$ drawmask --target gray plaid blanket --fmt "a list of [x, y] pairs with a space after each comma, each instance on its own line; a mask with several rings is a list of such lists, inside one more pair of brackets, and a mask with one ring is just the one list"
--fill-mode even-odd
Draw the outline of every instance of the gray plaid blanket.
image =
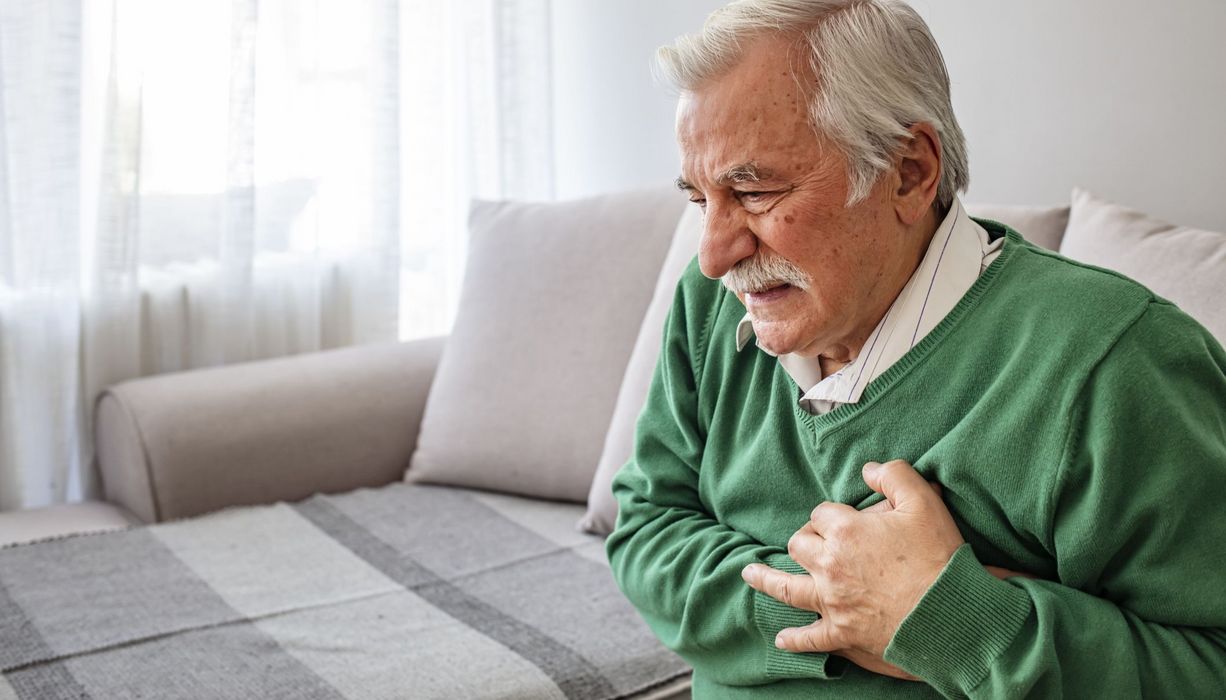
[[0, 699], [225, 698], [630, 698], [685, 678], [688, 668], [659, 644], [616, 588], [604, 559], [602, 540], [573, 531], [580, 508], [450, 488], [398, 484], [338, 496], [317, 496], [299, 504], [231, 509], [200, 518], [96, 535], [80, 536], [0, 549]]

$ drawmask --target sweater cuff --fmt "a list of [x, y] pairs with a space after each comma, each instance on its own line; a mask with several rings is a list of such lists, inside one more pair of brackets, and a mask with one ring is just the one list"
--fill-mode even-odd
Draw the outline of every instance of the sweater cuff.
[[940, 575], [901, 624], [884, 654], [885, 660], [921, 678], [948, 696], [969, 694], [987, 675], [991, 665], [1010, 644], [1024, 624], [1033, 605], [1027, 592], [994, 577], [978, 561], [969, 544], [962, 544]]
[[[756, 626], [766, 645], [766, 674], [773, 679], [833, 679], [841, 676], [848, 662], [843, 658], [824, 653], [800, 653], [783, 650], [776, 647], [775, 640], [779, 632], [786, 628], [808, 626], [820, 617], [817, 613], [796, 608], [788, 605], [755, 590], [753, 594], [754, 616]], [[806, 574], [805, 570], [786, 554], [775, 554], [767, 557], [764, 563], [778, 570], [793, 574]]]

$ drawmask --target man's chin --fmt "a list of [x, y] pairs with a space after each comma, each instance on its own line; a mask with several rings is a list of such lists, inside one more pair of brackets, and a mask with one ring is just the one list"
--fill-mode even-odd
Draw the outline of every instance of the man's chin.
[[816, 357], [820, 354], [812, 330], [784, 320], [774, 321], [751, 317], [756, 343], [759, 347], [776, 356], [790, 354], [806, 357]]
[[756, 343], [759, 347], [776, 356], [794, 353], [798, 348], [795, 339], [783, 334], [772, 332], [768, 329], [761, 329], [756, 321], [754, 325]]

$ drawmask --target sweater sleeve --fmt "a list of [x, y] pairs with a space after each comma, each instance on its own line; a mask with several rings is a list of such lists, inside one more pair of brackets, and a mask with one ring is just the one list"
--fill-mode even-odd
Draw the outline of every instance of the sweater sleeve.
[[616, 582], [662, 642], [709, 679], [725, 685], [757, 685], [787, 678], [822, 679], [839, 675], [844, 661], [824, 654], [793, 654], [776, 649], [773, 641], [780, 629], [812, 623], [817, 615], [792, 608], [754, 591], [739, 576], [743, 567], [759, 561], [795, 573], [802, 571], [780, 547], [769, 547], [719, 522], [701, 502], [698, 481], [704, 441], [698, 414], [698, 383], [691, 357], [702, 344], [709, 318], [687, 319], [686, 286], [684, 279], [667, 320], [663, 347], [644, 408], [637, 424], [634, 455], [614, 479], [613, 490], [619, 505], [617, 525], [607, 541], [607, 551]]
[[1155, 301], [1114, 345], [1089, 376], [1073, 412], [1059, 477], [1051, 487], [1049, 548], [1055, 553], [1059, 582], [1018, 578], [1000, 581], [985, 573], [968, 546], [961, 548], [896, 633], [884, 658], [925, 679], [948, 697], [1028, 697], [1195, 698], [1226, 697], [1226, 507], [1226, 354], [1205, 330], [1168, 303]]

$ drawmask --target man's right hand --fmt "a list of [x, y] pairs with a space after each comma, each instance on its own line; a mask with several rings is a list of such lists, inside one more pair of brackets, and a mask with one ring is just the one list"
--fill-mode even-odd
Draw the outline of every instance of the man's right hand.
[[[985, 566], [985, 569], [994, 576], [1002, 580], [1012, 577], [1020, 577], [1033, 579], [1038, 578], [1032, 575], [1007, 569], [1001, 567], [989, 566]], [[888, 500], [883, 500], [863, 510], [866, 512], [875, 512], [888, 511], [892, 509], [891, 505]], [[942, 490], [939, 484], [935, 482], [929, 482], [930, 486], [938, 496], [941, 496]], [[895, 675], [886, 673], [885, 675]]]
[[[922, 680], [887, 662], [881, 657], [857, 650], [847, 650], [835, 653], [845, 658], [861, 668], [877, 674], [909, 681], [918, 681]], [[985, 566], [986, 570], [994, 576], [1002, 580], [1012, 577], [1037, 578], [1032, 575], [994, 566]], [[878, 512], [891, 510], [892, 506], [887, 499], [864, 509], [865, 512]], [[941, 486], [933, 481], [929, 483], [939, 497], [941, 493]]]

